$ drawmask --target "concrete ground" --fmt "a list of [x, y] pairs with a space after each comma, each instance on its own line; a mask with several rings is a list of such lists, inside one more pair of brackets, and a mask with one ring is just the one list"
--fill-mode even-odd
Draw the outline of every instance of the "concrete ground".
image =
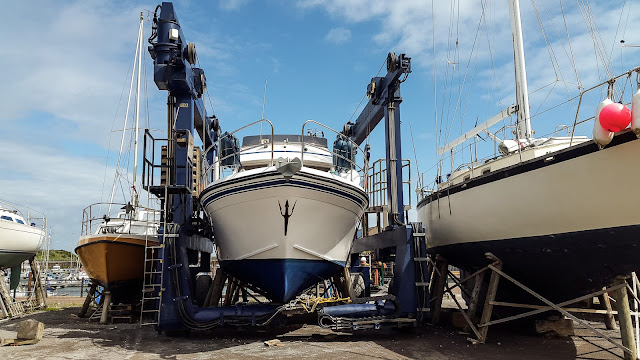
[[[622, 352], [605, 340], [597, 338], [584, 327], [575, 324], [576, 336], [568, 338], [546, 337], [535, 333], [531, 327], [519, 325], [495, 326], [490, 329], [487, 343], [474, 345], [465, 339], [469, 336], [449, 327], [436, 327], [426, 326], [415, 329], [401, 330], [389, 328], [352, 333], [336, 333], [320, 328], [313, 323], [292, 325], [286, 327], [263, 330], [248, 328], [224, 328], [206, 332], [193, 332], [187, 337], [169, 337], [158, 333], [150, 326], [141, 328], [139, 324], [120, 323], [103, 326], [76, 315], [80, 307], [73, 306], [51, 311], [44, 311], [29, 315], [23, 318], [0, 322], [0, 337], [15, 337], [17, 323], [26, 318], [31, 318], [45, 323], [44, 339], [34, 345], [0, 347], [0, 359], [262, 359], [463, 359], [618, 359]], [[616, 331], [607, 331], [602, 323], [594, 321], [588, 323], [620, 341], [620, 334]], [[268, 346], [263, 342], [275, 339], [280, 340], [280, 346]]]

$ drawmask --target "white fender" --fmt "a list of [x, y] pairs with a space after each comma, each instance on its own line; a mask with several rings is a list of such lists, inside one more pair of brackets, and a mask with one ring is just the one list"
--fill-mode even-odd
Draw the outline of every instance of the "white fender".
[[632, 105], [631, 111], [632, 113], [631, 128], [634, 133], [640, 138], [640, 87], [634, 96], [633, 94], [631, 103]]
[[602, 127], [599, 120], [599, 116], [602, 109], [607, 105], [608, 105], [614, 102], [607, 98], [600, 103], [597, 108], [594, 122], [593, 135], [593, 139], [601, 148], [607, 145], [612, 141], [614, 133], [607, 130]]

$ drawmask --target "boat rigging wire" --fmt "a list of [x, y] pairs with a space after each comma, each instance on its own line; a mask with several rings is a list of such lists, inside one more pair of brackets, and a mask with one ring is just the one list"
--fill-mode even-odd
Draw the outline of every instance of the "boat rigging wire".
[[[135, 63], [140, 61], [142, 54], [142, 46], [143, 26], [143, 22], [141, 21], [139, 26], [138, 37], [136, 45], [136, 52], [134, 58], [134, 70], [132, 71], [129, 92], [129, 96], [127, 101], [127, 105], [125, 115], [125, 120], [122, 135], [119, 154], [117, 163], [116, 168], [116, 174], [112, 188], [110, 199], [108, 203], [111, 204], [113, 201], [116, 183], [118, 178], [119, 171], [118, 170], [120, 166], [125, 137], [127, 125], [134, 82], [134, 78], [136, 73], [135, 67]], [[109, 204], [108, 214], [111, 210], [111, 206]], [[139, 69], [136, 71], [140, 71]]]
[[434, 105], [434, 111], [435, 133], [435, 141], [436, 149], [439, 147], [438, 124], [437, 94], [437, 88], [436, 65], [436, 56], [435, 29], [434, 3], [434, 0], [433, 0], [431, 2], [431, 12], [432, 34], [432, 42], [433, 64], [433, 75], [434, 99], [433, 97]]
[[469, 69], [473, 56], [477, 54], [476, 48], [478, 40], [479, 33], [481, 29], [482, 25], [482, 20], [485, 15], [485, 10], [484, 3], [482, 0], [483, 8], [482, 13], [477, 26], [475, 35], [474, 40], [472, 44], [472, 49], [468, 59], [462, 84], [460, 85], [460, 89], [458, 93], [458, 98], [456, 104], [454, 108], [454, 114], [450, 118], [449, 123], [449, 127], [447, 131], [445, 136], [445, 140], [448, 140], [453, 124], [453, 120], [455, 119], [461, 100], [464, 87], [467, 81], [467, 77], [469, 76]]

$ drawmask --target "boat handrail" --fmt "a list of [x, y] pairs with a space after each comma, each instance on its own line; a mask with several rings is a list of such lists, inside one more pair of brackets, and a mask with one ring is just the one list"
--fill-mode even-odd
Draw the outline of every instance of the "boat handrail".
[[[46, 226], [47, 220], [44, 213], [26, 206], [12, 203], [5, 200], [0, 200], [0, 209], [11, 212], [20, 217], [24, 220], [26, 225], [29, 225], [38, 228], [34, 222], [35, 221], [40, 222], [40, 228], [46, 231], [47, 224]], [[41, 217], [36, 217], [32, 216], [31, 211], [38, 213], [42, 215]], [[26, 217], [20, 208], [27, 209], [27, 215]]]
[[[583, 139], [575, 135], [578, 126], [594, 120], [596, 115], [591, 115], [583, 119], [580, 119], [581, 106], [586, 95], [603, 87], [603, 86], [614, 87], [617, 81], [623, 78], [628, 79], [635, 73], [640, 77], [640, 65], [627, 71], [604, 81], [587, 89], [581, 90], [579, 94], [572, 97], [546, 110], [540, 111], [531, 116], [532, 119], [546, 112], [565, 104], [573, 102], [575, 100], [579, 100], [578, 106], [575, 109], [575, 117], [572, 125], [568, 125], [556, 126], [552, 132], [536, 138], [555, 137], [559, 131], [566, 129], [568, 134], [567, 135], [570, 139], [569, 146], [574, 145], [576, 140], [583, 141]], [[442, 165], [448, 160], [460, 153], [464, 153], [466, 149], [471, 147], [474, 144], [469, 144], [461, 147], [456, 151], [449, 151], [446, 155], [441, 157], [437, 162], [437, 168], [442, 170]], [[474, 161], [473, 163], [485, 163], [488, 161], [498, 159], [501, 155], [494, 154], [494, 156], [489, 156], [481, 160]], [[428, 187], [434, 185], [437, 187], [437, 182], [435, 181], [427, 185], [421, 185], [422, 194], [429, 191]], [[512, 127], [508, 125], [495, 132], [497, 133]], [[443, 176], [439, 171], [435, 177]], [[619, 95], [621, 101], [625, 93]], [[451, 174], [455, 171], [452, 164]], [[426, 172], [421, 174], [422, 179]], [[593, 109], [593, 114], [595, 114], [595, 109]], [[470, 137], [467, 141], [474, 138]]]
[[[303, 123], [301, 132], [302, 136], [301, 156], [300, 160], [302, 165], [304, 166], [305, 138], [305, 128], [308, 123], [312, 123], [318, 125], [327, 129], [335, 133], [340, 137], [348, 141], [356, 146], [356, 148], [360, 150], [363, 155], [364, 161], [365, 163], [363, 167], [359, 166], [353, 159], [349, 159], [337, 153], [334, 148], [332, 151], [332, 155], [347, 161], [351, 164], [351, 170], [355, 168], [357, 172], [362, 172], [363, 174], [362, 181], [366, 184], [367, 171], [364, 169], [368, 169], [368, 161], [366, 153], [361, 147], [348, 137], [332, 128], [326, 125], [311, 119], [308, 119]], [[354, 171], [350, 171], [350, 180], [353, 181], [353, 172]]]
[[[226, 134], [218, 139], [215, 144], [210, 145], [204, 152], [206, 155], [215, 145], [218, 150], [218, 154], [220, 154], [220, 144], [223, 139], [233, 136], [236, 133], [254, 125], [266, 122], [270, 125], [271, 129], [271, 135], [270, 139], [271, 149], [271, 155], [270, 166], [274, 165], [274, 144], [273, 140], [274, 136], [274, 128], [273, 124], [269, 119], [262, 119], [258, 120], [244, 126]], [[237, 154], [233, 153], [226, 156], [222, 158], [219, 157], [206, 167], [203, 173], [204, 179], [208, 179], [208, 174], [212, 167], [216, 170], [216, 164], [220, 164], [224, 160]], [[219, 178], [220, 174], [220, 166], [217, 167], [218, 173], [216, 174], [216, 178]], [[202, 181], [201, 183], [207, 183]]]
[[[160, 218], [155, 218], [156, 215], [162, 215], [162, 210], [158, 209], [154, 209], [139, 205], [135, 206], [128, 204], [120, 203], [116, 203], [98, 202], [100, 203], [95, 203], [88, 206], [83, 209], [83, 218], [81, 232], [81, 236], [94, 234], [96, 228], [105, 221], [105, 217], [111, 214], [104, 214], [104, 211], [97, 211], [96, 208], [98, 207], [102, 208], [110, 205], [114, 208], [130, 206], [134, 209], [136, 214], [140, 211], [144, 211], [153, 216], [150, 220], [147, 214], [146, 219], [138, 219], [134, 218], [124, 219], [130, 222], [134, 222], [143, 224], [148, 227], [152, 225], [160, 223]], [[93, 215], [98, 213], [102, 215]], [[114, 218], [115, 221], [118, 218]]]

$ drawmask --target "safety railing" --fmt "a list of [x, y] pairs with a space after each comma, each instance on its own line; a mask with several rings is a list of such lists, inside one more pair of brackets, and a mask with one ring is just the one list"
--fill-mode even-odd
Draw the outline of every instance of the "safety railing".
[[[573, 125], [558, 125], [549, 133], [540, 136], [537, 138], [556, 137], [562, 131], [566, 130], [570, 146], [574, 145], [576, 140], [576, 132], [579, 126], [594, 122], [596, 107], [590, 107], [588, 116], [581, 118], [582, 103], [598, 103], [604, 99], [603, 93], [614, 102], [620, 102], [628, 105], [629, 101], [625, 100], [634, 94], [640, 86], [640, 65], [619, 75], [611, 78], [587, 89], [581, 90], [579, 94], [549, 108], [532, 115], [532, 119], [563, 105], [570, 106], [578, 99], [578, 105], [574, 108], [575, 113]], [[460, 146], [457, 151], [453, 151], [442, 157], [438, 161], [431, 169], [419, 175], [416, 191], [419, 201], [437, 190], [438, 184], [447, 181], [442, 169], [444, 164], [451, 162], [450, 170], [452, 174], [461, 167], [454, 168], [453, 159], [458, 156], [466, 156], [467, 152], [472, 159], [464, 164], [472, 169], [502, 156], [495, 151], [493, 155], [481, 159], [477, 158], [477, 152], [474, 148], [475, 143], [470, 145]], [[435, 180], [425, 184], [424, 177], [427, 172], [433, 171], [435, 167], [438, 173], [434, 176]], [[506, 130], [514, 125], [508, 125], [495, 132], [496, 135], [501, 131], [506, 135]], [[636, 76], [635, 87], [631, 79], [634, 72]], [[492, 135], [495, 145], [497, 147], [497, 139]], [[619, 81], [623, 81], [625, 83], [617, 87]], [[606, 88], [606, 92], [602, 89]]]
[[[215, 146], [219, 155], [221, 151], [221, 144], [223, 139], [231, 138], [238, 132], [250, 127], [264, 122], [268, 123], [271, 129], [270, 143], [271, 147], [271, 153], [270, 166], [274, 165], [274, 144], [273, 140], [274, 136], [274, 128], [272, 122], [267, 119], [263, 119], [253, 122], [224, 135], [217, 140], [215, 144], [210, 145], [204, 152], [204, 154], [208, 154], [213, 148]], [[240, 155], [234, 152], [223, 157], [217, 156], [212, 163], [207, 165], [202, 175], [201, 184], [207, 184], [211, 178], [211, 172], [213, 172], [213, 180], [220, 179], [223, 166], [220, 166], [226, 159]]]
[[[369, 206], [371, 207], [384, 206], [388, 204], [387, 185], [388, 187], [387, 176], [386, 159], [382, 158], [373, 162], [369, 170], [367, 192], [369, 196]], [[411, 189], [411, 163], [409, 159], [403, 159], [402, 162], [403, 182], [402, 180], [403, 192], [407, 200], [406, 203], [403, 198], [403, 203], [408, 210], [412, 204], [411, 196], [409, 196]]]
[[[311, 119], [309, 119], [303, 123], [301, 132], [302, 136], [301, 157], [300, 156], [301, 162], [304, 166], [305, 140], [305, 127], [310, 123], [320, 126], [336, 134], [342, 139], [354, 145], [356, 149], [360, 150], [361, 154], [363, 154], [364, 162], [363, 166], [358, 165], [355, 160], [355, 153], [352, 158], [348, 158], [340, 154], [333, 148], [332, 155], [348, 162], [350, 166], [349, 176], [351, 181], [354, 181], [354, 174], [353, 170], [355, 169], [357, 174], [362, 174], [360, 177], [363, 187], [366, 187], [368, 172], [368, 154], [354, 142], [351, 139], [340, 132], [328, 126]], [[337, 172], [337, 169], [333, 170]]]
[[[131, 204], [115, 203], [94, 203], [83, 209], [83, 217], [81, 231], [81, 236], [91, 235], [95, 233], [99, 226], [106, 223], [107, 224], [113, 220], [113, 224], [110, 229], [104, 231], [107, 233], [114, 233], [118, 234], [125, 233], [132, 234], [132, 224], [139, 226], [144, 226], [148, 229], [156, 229], [160, 222], [161, 214], [160, 210], [148, 208], [143, 206], [132, 206]], [[124, 217], [115, 217], [111, 218], [109, 214], [105, 214], [104, 207], [125, 210], [118, 213], [124, 213]], [[129, 225], [126, 232], [122, 232], [125, 230], [128, 221]], [[145, 235], [152, 235], [145, 231]]]

